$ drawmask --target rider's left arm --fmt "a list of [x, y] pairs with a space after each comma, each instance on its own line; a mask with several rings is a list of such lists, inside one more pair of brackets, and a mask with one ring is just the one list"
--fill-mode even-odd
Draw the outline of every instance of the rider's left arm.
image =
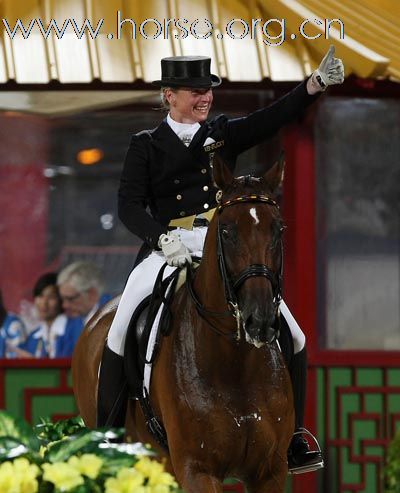
[[342, 61], [334, 57], [334, 49], [332, 45], [317, 70], [308, 78], [288, 93], [267, 107], [256, 111], [245, 117], [227, 120], [225, 128], [225, 138], [230, 149], [239, 154], [250, 148], [271, 137], [285, 125], [293, 121], [300, 116], [309, 105], [315, 101], [329, 85], [342, 83], [344, 79], [344, 70]]
[[308, 79], [297, 86], [291, 91], [267, 107], [258, 110], [244, 117], [227, 120], [225, 129], [225, 137], [226, 145], [237, 155], [271, 137], [285, 125], [293, 121], [301, 115], [307, 107], [317, 99], [323, 92], [312, 95], [308, 94], [307, 89], [307, 85]]

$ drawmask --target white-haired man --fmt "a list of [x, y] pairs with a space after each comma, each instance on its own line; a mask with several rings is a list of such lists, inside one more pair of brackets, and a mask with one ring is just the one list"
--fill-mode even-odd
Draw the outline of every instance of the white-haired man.
[[64, 268], [59, 274], [57, 280], [63, 309], [66, 315], [71, 318], [81, 318], [81, 324], [77, 324], [78, 329], [74, 335], [74, 344], [81, 333], [84, 326], [94, 314], [110, 297], [103, 293], [105, 284], [102, 273], [98, 267], [91, 262], [81, 261], [77, 261]]

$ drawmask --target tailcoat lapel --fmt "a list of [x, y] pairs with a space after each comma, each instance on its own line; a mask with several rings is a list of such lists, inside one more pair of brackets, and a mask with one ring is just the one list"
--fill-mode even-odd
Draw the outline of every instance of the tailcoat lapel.
[[208, 133], [210, 129], [210, 126], [208, 122], [202, 122], [201, 126], [193, 137], [193, 138], [188, 148], [189, 150], [193, 150], [194, 149], [199, 145], [203, 146], [205, 140]]
[[152, 136], [154, 145], [166, 153], [169, 154], [182, 157], [183, 153], [187, 152], [187, 148], [167, 123], [166, 119], [164, 119], [161, 124], [157, 127]]
[[208, 122], [204, 122], [194, 136], [189, 146], [187, 148], [167, 123], [165, 118], [160, 125], [156, 129], [153, 134], [153, 144], [158, 148], [162, 150], [167, 154], [181, 157], [189, 157], [192, 153], [199, 145], [203, 146], [206, 137], [210, 129]]

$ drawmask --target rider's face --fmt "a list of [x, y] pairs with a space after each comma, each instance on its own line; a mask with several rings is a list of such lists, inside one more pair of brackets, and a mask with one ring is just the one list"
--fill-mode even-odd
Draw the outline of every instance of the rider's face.
[[213, 100], [212, 88], [203, 89], [199, 88], [185, 88], [173, 89], [169, 88], [164, 91], [170, 106], [170, 114], [172, 119], [181, 123], [199, 123], [206, 120]]

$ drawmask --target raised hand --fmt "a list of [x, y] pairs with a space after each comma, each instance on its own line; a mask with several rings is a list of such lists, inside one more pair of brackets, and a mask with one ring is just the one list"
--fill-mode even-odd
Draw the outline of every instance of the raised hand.
[[[334, 57], [335, 53], [335, 49], [334, 45], [331, 45], [327, 53], [322, 60], [316, 72], [317, 81], [319, 82], [322, 87], [337, 84], [343, 83], [344, 79], [344, 68], [342, 60]], [[320, 77], [322, 84], [318, 80], [318, 76]]]

